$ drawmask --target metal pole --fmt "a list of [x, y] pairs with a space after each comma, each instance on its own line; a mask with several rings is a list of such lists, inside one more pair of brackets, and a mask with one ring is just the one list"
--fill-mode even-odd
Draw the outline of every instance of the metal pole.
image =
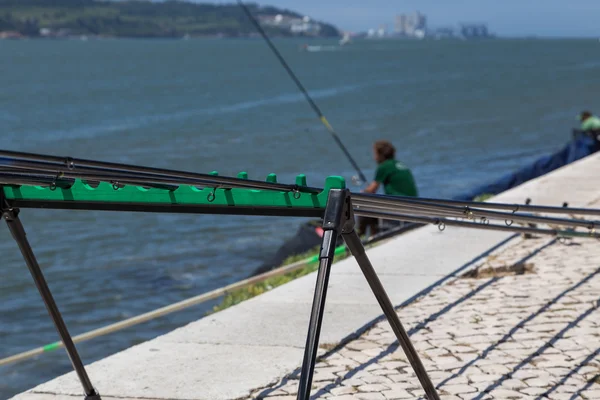
[[79, 378], [84, 390], [86, 400], [101, 400], [100, 396], [94, 388], [89, 378], [66, 326], [63, 320], [57, 305], [53, 297], [26, 236], [25, 230], [18, 216], [18, 209], [7, 209], [3, 211], [3, 218], [6, 222], [11, 233], [18, 245], [39, 292], [50, 315], [71, 361], [73, 367]]
[[308, 331], [306, 344], [300, 378], [297, 400], [309, 400], [316, 359], [324, 309], [328, 283], [333, 256], [334, 242], [335, 237], [332, 231], [325, 231], [323, 239], [323, 249], [321, 255], [323, 257], [323, 252], [327, 252], [324, 258], [320, 259], [319, 267]]
[[356, 232], [354, 231], [348, 233], [343, 233], [343, 237], [350, 251], [357, 261], [376, 298], [388, 320], [399, 342], [422, 386], [429, 400], [440, 400], [439, 396], [425, 369], [400, 320], [396, 312], [367, 255], [360, 239]]
[[345, 211], [347, 211], [346, 202], [348, 191], [335, 189], [329, 192], [328, 202], [325, 211], [323, 223], [324, 234], [319, 259], [320, 260], [312, 307], [306, 344], [298, 389], [297, 400], [309, 400], [317, 353], [318, 345], [324, 310], [331, 265], [333, 261], [336, 240], [342, 228], [342, 218]]

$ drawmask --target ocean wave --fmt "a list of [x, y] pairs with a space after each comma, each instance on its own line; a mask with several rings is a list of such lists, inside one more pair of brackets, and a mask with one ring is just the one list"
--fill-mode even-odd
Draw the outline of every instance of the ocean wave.
[[[303, 102], [305, 97], [299, 93], [287, 93], [268, 98], [245, 101], [231, 104], [219, 105], [205, 108], [184, 110], [167, 113], [139, 116], [139, 117], [113, 121], [109, 121], [101, 125], [75, 127], [67, 130], [56, 130], [46, 132], [42, 135], [32, 132], [26, 134], [26, 136], [36, 136], [36, 142], [51, 142], [61, 140], [89, 139], [106, 134], [116, 134], [125, 131], [144, 127], [175, 120], [182, 120], [193, 117], [236, 113], [267, 106], [273, 106]], [[333, 97], [371, 87], [396, 84], [407, 82], [399, 78], [398, 80], [379, 80], [366, 83], [345, 85], [329, 88], [314, 90], [310, 92], [311, 96], [316, 99]], [[23, 137], [22, 133], [18, 136]], [[16, 136], [17, 132], [12, 134]]]

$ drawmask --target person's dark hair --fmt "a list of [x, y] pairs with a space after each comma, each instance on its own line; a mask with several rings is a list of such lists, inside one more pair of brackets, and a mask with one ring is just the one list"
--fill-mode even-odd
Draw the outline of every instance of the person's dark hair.
[[587, 111], [583, 111], [580, 115], [581, 122], [592, 116], [591, 112]]
[[382, 140], [375, 142], [374, 147], [374, 148], [377, 154], [383, 161], [396, 158], [395, 157], [395, 149], [393, 145], [389, 142], [384, 140]]

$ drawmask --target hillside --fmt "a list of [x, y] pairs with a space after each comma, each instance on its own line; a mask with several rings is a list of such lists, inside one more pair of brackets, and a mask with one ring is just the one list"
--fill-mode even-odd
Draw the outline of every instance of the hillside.
[[[220, 4], [196, 3], [174, 0], [155, 2], [144, 0], [111, 1], [101, 0], [0, 0], [0, 31], [5, 35], [34, 37], [38, 36], [55, 37], [79, 35], [112, 37], [156, 37], [215, 36], [234, 37], [254, 35], [256, 31], [241, 8], [236, 4]], [[254, 4], [248, 4], [248, 8], [258, 17], [266, 31], [272, 36], [313, 36], [326, 37], [339, 36], [339, 31], [332, 25], [303, 19], [303, 15], [292, 11]]]

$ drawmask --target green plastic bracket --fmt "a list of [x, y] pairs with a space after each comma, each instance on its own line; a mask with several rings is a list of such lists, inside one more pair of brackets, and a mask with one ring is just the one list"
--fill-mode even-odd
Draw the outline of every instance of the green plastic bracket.
[[[329, 189], [345, 189], [344, 177], [332, 176], [326, 179], [324, 188], [320, 193], [314, 194], [302, 192], [292, 192], [235, 188], [229, 189], [198, 188], [184, 184], [174, 190], [138, 187], [130, 185], [115, 189], [110, 183], [102, 182], [95, 188], [77, 179], [70, 188], [52, 188], [26, 185], [18, 186], [2, 186], [6, 200], [25, 201], [34, 202], [39, 201], [124, 203], [145, 205], [150, 204], [175, 205], [228, 206], [291, 208], [297, 207], [306, 208], [324, 209], [327, 201]], [[303, 174], [296, 177], [296, 185], [307, 187], [306, 178]], [[278, 181], [275, 174], [269, 174], [266, 181], [274, 183]], [[240, 172], [237, 178], [248, 179], [248, 173]], [[217, 176], [216, 170], [210, 173]]]

